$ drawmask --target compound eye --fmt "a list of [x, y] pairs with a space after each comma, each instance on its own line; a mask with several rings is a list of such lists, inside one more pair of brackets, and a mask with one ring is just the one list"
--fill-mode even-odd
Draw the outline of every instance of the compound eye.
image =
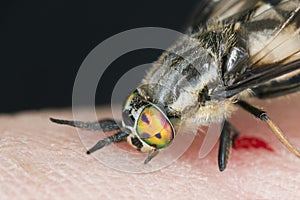
[[143, 141], [149, 145], [154, 147], [157, 149], [163, 148], [169, 145], [173, 139], [175, 134], [171, 123], [165, 115], [159, 109], [152, 105], [151, 105], [149, 106], [148, 106], [143, 110], [138, 118], [136, 129], [136, 131], [138, 135]]

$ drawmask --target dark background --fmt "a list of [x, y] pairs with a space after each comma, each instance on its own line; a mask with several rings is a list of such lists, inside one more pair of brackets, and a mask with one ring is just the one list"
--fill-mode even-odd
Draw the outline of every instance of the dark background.
[[[21, 110], [71, 106], [72, 98], [72, 89], [77, 71], [87, 54], [96, 46], [104, 40], [122, 31], [134, 28], [151, 26], [156, 27], [163, 27], [181, 31], [184, 24], [188, 19], [196, 4], [197, 0], [187, 1], [172, 0], [154, 1], [111, 1], [83, 1], [61, 0], [34, 0], [28, 1], [17, 0], [15, 1], [8, 1], [0, 6], [0, 46], [1, 70], [0, 87], [1, 91], [0, 112], [13, 112]], [[122, 56], [113, 63], [106, 71], [98, 86], [96, 104], [108, 104], [113, 86], [120, 76], [131, 67], [154, 61], [161, 52], [157, 50], [147, 50], [135, 51]]]

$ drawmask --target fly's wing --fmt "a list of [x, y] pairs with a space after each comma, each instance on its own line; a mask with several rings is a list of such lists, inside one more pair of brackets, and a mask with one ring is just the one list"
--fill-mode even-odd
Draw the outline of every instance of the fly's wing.
[[[287, 78], [295, 80], [293, 77], [299, 76], [300, 62], [300, 0], [291, 0], [289, 1], [284, 1], [276, 5], [276, 6], [264, 5], [251, 15], [248, 21], [240, 25], [241, 32], [245, 35], [248, 46], [249, 57], [245, 57], [244, 62], [239, 62], [245, 67], [237, 66], [237, 68], [244, 68], [243, 72], [238, 74], [227, 71], [223, 72], [227, 77], [231, 77], [230, 83], [226, 87], [226, 96], [230, 97], [248, 88], [256, 88], [263, 84], [269, 84], [270, 81], [276, 80], [285, 84], [289, 84], [283, 79]], [[298, 82], [299, 78], [296, 79]]]
[[184, 28], [187, 28], [187, 32], [193, 32], [198, 30], [200, 26], [205, 26], [206, 22], [214, 19], [220, 21], [224, 20], [228, 18], [233, 18], [237, 19], [246, 14], [252, 13], [251, 11], [256, 9], [259, 5], [259, 3], [267, 3], [271, 5], [275, 5], [281, 2], [283, 0], [201, 0], [196, 7], [187, 24]]
[[255, 97], [262, 99], [268, 98], [272, 98], [300, 91], [300, 71], [298, 70], [293, 73], [290, 73], [282, 78], [278, 78], [270, 81], [264, 84], [261, 84], [253, 88], [251, 88], [255, 95]]

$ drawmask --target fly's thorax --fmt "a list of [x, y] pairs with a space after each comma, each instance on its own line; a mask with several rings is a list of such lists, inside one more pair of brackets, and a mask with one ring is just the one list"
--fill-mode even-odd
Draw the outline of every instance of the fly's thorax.
[[125, 102], [123, 109], [123, 126], [128, 129], [131, 133], [127, 138], [127, 142], [137, 149], [143, 152], [152, 152], [153, 150], [160, 149], [164, 148], [171, 144], [172, 141], [175, 136], [175, 130], [173, 125], [171, 121], [163, 109], [153, 103], [149, 101], [136, 90], [131, 94]]
[[190, 35], [190, 38], [181, 38], [177, 43], [161, 56], [159, 60], [152, 67], [143, 81], [144, 85], [162, 85], [165, 87], [156, 87], [150, 92], [146, 90], [147, 94], [152, 98], [158, 100], [159, 103], [180, 114], [182, 121], [191, 121], [195, 126], [206, 125], [220, 121], [229, 116], [234, 110], [234, 98], [228, 97], [226, 89], [227, 85], [231, 83], [233, 78], [229, 72], [236, 71], [236, 74], [243, 73], [246, 67], [239, 68], [240, 65], [247, 66], [247, 62], [243, 62], [248, 56], [245, 40], [240, 33], [239, 26], [235, 24], [221, 24], [211, 25], [207, 29], [203, 29], [196, 33]]
[[197, 110], [193, 110], [193, 114], [194, 118], [189, 117], [188, 119], [187, 117], [187, 123], [189, 124], [193, 124], [197, 126], [204, 125], [209, 125], [213, 123], [221, 122], [232, 114], [232, 112], [236, 110], [236, 107], [230, 99], [224, 99], [222, 100], [217, 100], [206, 102], [208, 103], [204, 106], [200, 106]]
[[156, 85], [164, 87], [156, 87], [150, 92], [149, 96], [157, 100], [161, 104], [166, 106], [180, 113], [184, 112], [192, 107], [197, 107], [199, 103], [204, 106], [205, 102], [211, 99], [205, 99], [205, 96], [200, 97], [203, 90], [208, 87], [209, 92], [214, 93], [215, 99], [218, 100], [227, 98], [225, 90], [226, 83], [230, 82], [230, 77], [223, 73], [223, 68], [228, 65], [230, 70], [235, 70], [235, 61], [241, 59], [246, 55], [244, 44], [240, 42], [239, 37], [233, 25], [226, 27], [219, 25], [214, 26], [207, 30], [203, 30], [190, 36], [189, 38], [181, 38], [177, 43], [161, 56], [159, 60], [155, 63], [143, 80], [142, 84], [149, 85]]
[[[185, 111], [182, 115], [182, 121], [185, 121], [186, 126], [191, 126], [196, 127], [204, 125], [209, 125], [215, 123], [221, 122], [225, 119], [229, 118], [233, 112], [237, 110], [237, 106], [235, 105], [238, 100], [246, 99], [252, 96], [253, 94], [252, 90], [248, 89], [232, 97], [228, 98], [222, 97], [226, 95], [215, 95], [213, 90], [208, 89], [209, 85], [208, 88], [203, 90], [200, 96], [202, 98], [198, 99], [197, 106], [191, 107]], [[227, 92], [226, 91], [222, 92], [221, 90], [217, 91], [222, 94]]]

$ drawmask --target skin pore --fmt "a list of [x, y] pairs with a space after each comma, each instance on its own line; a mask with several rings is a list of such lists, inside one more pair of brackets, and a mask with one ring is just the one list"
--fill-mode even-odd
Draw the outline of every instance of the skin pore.
[[[248, 145], [248, 149], [242, 145], [233, 150], [227, 168], [224, 172], [218, 172], [217, 157], [218, 150], [216, 145], [210, 154], [202, 160], [197, 158], [201, 138], [197, 136], [193, 143], [180, 159], [167, 167], [155, 172], [140, 174], [133, 174], [117, 171], [103, 165], [92, 155], [86, 155], [86, 148], [82, 145], [75, 128], [50, 123], [49, 117], [55, 117], [63, 119], [72, 119], [71, 109], [59, 110], [28, 111], [10, 115], [4, 114], [0, 116], [0, 199], [197, 199], [300, 199], [300, 160], [286, 149], [275, 137], [266, 125], [241, 109], [234, 113], [230, 121], [240, 132], [239, 142], [245, 142], [245, 138], [257, 138], [267, 144], [273, 151], [263, 148], [256, 148]], [[300, 94], [294, 94], [289, 96], [265, 101], [250, 101], [255, 105], [263, 108], [268, 114], [299, 148], [300, 144], [299, 120]], [[109, 107], [102, 107], [96, 110], [104, 119], [111, 116]], [[97, 134], [97, 132], [92, 132], [88, 134]]]

